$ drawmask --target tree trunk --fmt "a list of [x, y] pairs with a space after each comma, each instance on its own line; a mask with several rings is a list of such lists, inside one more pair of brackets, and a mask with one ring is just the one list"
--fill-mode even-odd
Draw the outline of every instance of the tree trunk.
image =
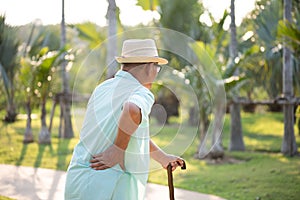
[[[296, 154], [297, 152], [297, 146], [294, 133], [294, 105], [290, 104], [286, 104], [283, 106], [284, 120], [284, 135], [282, 144], [281, 148], [281, 152], [285, 155], [292, 156]], [[293, 96], [293, 70], [291, 52], [288, 47], [284, 46], [283, 51], [283, 92], [284, 96], [287, 100], [291, 100]], [[292, 10], [292, 1], [290, 0], [284, 0], [284, 19], [290, 22], [292, 22], [292, 18], [291, 14]]]
[[222, 87], [218, 87], [216, 90], [215, 98], [214, 100], [214, 104], [217, 105], [215, 108], [214, 112], [213, 110], [214, 116], [213, 132], [212, 145], [212, 149], [210, 155], [211, 157], [215, 159], [219, 158], [223, 158], [225, 154], [222, 142], [222, 140], [223, 118], [226, 111], [226, 104], [223, 104], [222, 99], [226, 98], [226, 93], [224, 92], [222, 92]]
[[9, 123], [14, 122], [15, 122], [17, 114], [16, 111], [15, 106], [12, 102], [12, 105], [10, 102], [9, 104], [6, 111], [6, 115], [4, 119], [4, 121]]
[[24, 144], [30, 143], [34, 142], [34, 139], [32, 131], [31, 122], [31, 108], [30, 103], [31, 105], [30, 98], [26, 103], [25, 108], [26, 106], [27, 115], [26, 128], [23, 141]]
[[71, 98], [70, 100], [71, 95], [64, 95], [64, 97], [63, 101], [65, 106], [62, 108], [64, 108], [63, 113], [63, 119], [64, 121], [63, 126], [64, 124], [62, 131], [62, 138], [72, 138], [74, 137], [74, 133], [72, 125], [71, 116]]
[[[17, 114], [16, 109], [16, 107], [14, 101], [14, 94], [13, 89], [11, 89], [10, 93], [11, 94], [7, 96], [9, 97], [8, 100], [7, 111], [6, 115], [4, 119], [5, 122], [10, 122], [8, 123], [15, 122]], [[13, 84], [11, 84], [11, 87], [13, 87]]]
[[46, 121], [46, 100], [47, 99], [43, 98], [41, 108], [41, 130], [39, 134], [39, 143], [42, 144], [51, 144], [51, 138], [50, 133], [47, 126]]
[[201, 107], [199, 111], [200, 111], [199, 135], [200, 143], [197, 149], [197, 157], [201, 159], [205, 158], [208, 154], [209, 149], [207, 148], [207, 144], [205, 144], [206, 140], [207, 131], [209, 126], [209, 120], [205, 111], [206, 108]]
[[108, 29], [108, 33], [107, 52], [107, 57], [106, 61], [107, 65], [107, 73], [106, 78], [108, 79], [113, 77], [117, 71], [117, 64], [115, 60], [115, 57], [117, 53], [117, 39], [116, 35], [117, 31], [117, 11], [116, 13], [117, 8], [115, 0], [108, 0], [109, 5], [108, 8], [107, 13]]
[[[69, 78], [68, 74], [66, 70], [67, 61], [65, 59], [62, 63], [62, 70], [63, 90], [63, 101], [62, 101], [64, 105], [63, 108], [63, 125], [61, 137], [66, 138], [72, 138], [74, 137], [74, 133], [72, 125], [71, 114], [71, 98], [69, 86]], [[64, 0], [62, 0], [62, 12], [61, 31], [61, 47], [65, 46], [66, 42], [66, 37], [64, 11]], [[65, 54], [62, 55], [65, 56]]]
[[244, 143], [243, 141], [242, 130], [240, 112], [240, 105], [234, 103], [230, 105], [231, 127], [231, 131], [229, 149], [231, 151], [244, 151], [245, 149]]
[[[244, 151], [245, 149], [243, 139], [242, 129], [240, 111], [240, 106], [237, 104], [232, 103], [230, 107], [231, 125], [231, 135], [229, 149], [231, 151], [237, 150], [240, 151]], [[237, 56], [237, 43], [236, 34], [235, 13], [235, 0], [231, 0], [231, 10], [230, 14], [231, 18], [230, 31], [231, 33], [230, 38], [231, 36], [230, 49], [230, 62], [235, 62], [235, 60]], [[234, 93], [234, 97], [232, 98], [235, 98], [239, 96], [239, 91], [235, 91]], [[239, 73], [238, 67], [233, 75], [238, 75]]]
[[[225, 112], [225, 108], [226, 107], [222, 108], [223, 105], [219, 102], [218, 103], [216, 99], [216, 105], [218, 105], [215, 109], [213, 115], [214, 113], [214, 118], [213, 123], [211, 127], [211, 132], [212, 134], [208, 136], [213, 138], [211, 138], [211, 140], [208, 138], [207, 133], [209, 127], [209, 123], [210, 123], [206, 113], [204, 112], [200, 118], [200, 144], [198, 147], [198, 151], [197, 153], [199, 158], [202, 159], [207, 157], [212, 159], [223, 158], [225, 153], [224, 154], [224, 150], [222, 142], [222, 133], [223, 123], [222, 119]], [[211, 141], [211, 145], [209, 142], [209, 145], [207, 141]], [[218, 99], [217, 95], [216, 96]]]

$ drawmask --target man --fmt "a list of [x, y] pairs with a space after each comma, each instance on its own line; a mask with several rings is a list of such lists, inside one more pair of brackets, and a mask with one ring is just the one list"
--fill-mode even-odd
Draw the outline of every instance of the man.
[[122, 56], [116, 58], [117, 62], [121, 63], [121, 70], [117, 72], [114, 78], [105, 81], [94, 89], [88, 104], [83, 126], [80, 132], [80, 140], [74, 150], [72, 159], [68, 168], [65, 190], [65, 199], [83, 199], [100, 200], [104, 199], [125, 200], [137, 200], [144, 199], [145, 193], [145, 189], [148, 177], [150, 156], [165, 168], [170, 162], [174, 171], [178, 165], [183, 166], [183, 162], [181, 158], [164, 153], [150, 138], [149, 133], [149, 114], [154, 101], [154, 96], [149, 90], [159, 71], [160, 65], [167, 64], [168, 60], [158, 57], [157, 49], [155, 43], [152, 39], [146, 39], [142, 40], [134, 39], [124, 41], [122, 51]]

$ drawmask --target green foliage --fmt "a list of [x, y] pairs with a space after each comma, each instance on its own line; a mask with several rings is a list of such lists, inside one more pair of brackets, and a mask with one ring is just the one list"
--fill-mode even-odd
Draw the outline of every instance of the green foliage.
[[19, 42], [15, 36], [16, 29], [5, 24], [5, 16], [0, 16], [0, 74], [2, 78], [4, 85], [4, 89], [6, 97], [7, 110], [7, 114], [4, 119], [9, 122], [14, 122], [16, 115], [16, 110], [14, 96], [15, 98], [15, 88], [14, 84], [17, 70], [18, 69], [17, 60], [17, 54], [18, 50]]
[[200, 28], [201, 26], [199, 19], [200, 15], [205, 11], [201, 3], [200, 5], [197, 0], [184, 0], [186, 1], [178, 0], [160, 0], [160, 6], [158, 10], [161, 16], [160, 22], [163, 27], [178, 31], [187, 35], [195, 39], [199, 39], [201, 34]]
[[277, 30], [276, 28], [279, 20], [282, 19], [283, 13], [283, 9], [281, 1], [272, 0], [270, 3], [264, 6], [258, 11], [259, 13], [254, 20], [255, 24], [256, 32], [261, 39], [261, 40], [267, 48], [268, 49], [272, 49], [274, 46], [276, 40]]
[[300, 47], [299, 49], [300, 43], [300, 31], [296, 25], [296, 24], [286, 21], [280, 20], [278, 24], [278, 36], [283, 39], [285, 39], [285, 44], [289, 46], [289, 47], [295, 54], [296, 55], [300, 55]]
[[293, 66], [293, 81], [295, 97], [300, 95], [300, 78], [299, 80], [300, 74], [300, 47], [299, 49], [300, 43], [300, 9], [299, 2], [295, 1], [293, 1], [292, 12], [292, 17], [291, 22], [280, 20], [278, 24], [277, 31], [278, 29], [278, 36], [277, 34], [278, 43], [285, 45], [293, 52], [293, 61], [294, 59]]
[[[225, 68], [224, 70], [220, 70], [214, 61], [217, 60], [218, 54], [217, 55], [217, 50], [214, 45], [206, 45], [202, 42], [198, 42], [196, 43], [191, 45], [199, 61], [203, 67], [203, 72], [201, 72], [203, 76], [205, 76], [206, 81], [210, 80], [211, 82], [215, 82], [218, 78], [223, 80], [228, 99], [229, 98], [231, 97], [231, 92], [236, 89], [241, 87], [245, 82], [247, 78], [242, 74], [239, 76], [235, 76], [234, 73], [236, 69], [240, 66], [240, 63], [228, 62], [229, 63]], [[199, 95], [200, 100], [204, 96], [209, 96], [209, 94], [203, 94]], [[198, 84], [198, 89], [202, 90], [204, 85], [203, 84], [200, 88]], [[195, 72], [191, 72], [192, 76], [188, 76], [191, 77], [195, 76]], [[197, 82], [197, 80], [193, 80], [193, 82]], [[212, 77], [208, 76], [212, 75]]]
[[[295, 96], [300, 95], [300, 78], [299, 80], [300, 74], [300, 31], [296, 24], [288, 22], [281, 20], [278, 25], [278, 33], [279, 41], [280, 41], [284, 44], [292, 51], [294, 56], [293, 57], [294, 60], [293, 65], [293, 84], [295, 88], [294, 90]], [[300, 16], [299, 19], [300, 21]]]
[[85, 22], [87, 23], [79, 24], [69, 25], [70, 27], [74, 29], [78, 32], [78, 36], [83, 40], [88, 42], [89, 43], [89, 47], [92, 49], [99, 45], [99, 44], [105, 40], [105, 38], [103, 34], [101, 34], [99, 33], [105, 31], [103, 30], [95, 24], [90, 22]]
[[[279, 96], [282, 91], [282, 45], [278, 45], [276, 41], [277, 27], [278, 22], [282, 17], [282, 5], [280, 1], [270, 0], [272, 1], [259, 1], [256, 8], [252, 13], [250, 18], [244, 20], [246, 25], [243, 29], [245, 33], [241, 38], [242, 40], [239, 46], [241, 53], [240, 60], [241, 72], [243, 72], [248, 79], [248, 84], [244, 87], [246, 91], [248, 98], [251, 98], [254, 88], [263, 86], [268, 94], [269, 98], [273, 99]], [[244, 37], [248, 35], [247, 39]]]
[[294, 56], [293, 69], [293, 80], [295, 95], [299, 94], [299, 78], [300, 73], [299, 56], [299, 49], [297, 43], [297, 31], [299, 28], [300, 15], [299, 10], [299, 2], [297, 5], [296, 1], [293, 1], [293, 8], [292, 19], [293, 23], [285, 23], [282, 21], [283, 15], [283, 5], [281, 1], [271, 0], [257, 1], [257, 9], [253, 11], [252, 15], [250, 19], [256, 33], [251, 38], [253, 45], [259, 45], [260, 51], [249, 56], [244, 66], [246, 67], [246, 76], [251, 77], [257, 82], [252, 84], [256, 87], [262, 85], [265, 87], [270, 99], [278, 97], [282, 91], [282, 58], [283, 38], [287, 38], [287, 44], [293, 51]]
[[7, 197], [1, 196], [0, 194], [0, 200], [14, 200], [14, 199]]
[[140, 6], [145, 10], [152, 10], [150, 11], [156, 10], [159, 5], [159, 0], [138, 0], [136, 5]]
[[32, 98], [40, 98], [45, 99], [57, 90], [59, 88], [54, 88], [55, 84], [55, 76], [57, 71], [57, 67], [63, 62], [62, 55], [66, 55], [67, 51], [67, 47], [60, 48], [60, 42], [59, 35], [57, 35], [56, 26], [39, 27], [33, 24], [27, 38], [26, 42], [23, 46], [22, 45], [23, 49], [21, 49], [22, 55], [20, 63], [21, 67], [19, 76], [20, 78], [22, 95], [23, 93], [26, 97], [26, 101], [37, 103]]
[[46, 47], [51, 51], [56, 50], [60, 48], [60, 37], [59, 33], [60, 33], [59, 27], [53, 26], [38, 26], [34, 23], [31, 28], [30, 32], [28, 32], [27, 38], [23, 38], [25, 45], [23, 49], [22, 48], [23, 55], [27, 55], [30, 57], [34, 56], [40, 53], [40, 50], [45, 47]]
[[24, 92], [28, 93], [27, 97], [32, 97], [36, 96], [43, 99], [47, 97], [50, 90], [51, 82], [55, 71], [55, 67], [57, 67], [61, 61], [61, 56], [65, 51], [64, 49], [59, 51], [49, 51], [49, 47], [43, 47], [36, 55], [30, 58], [24, 57], [21, 61], [22, 68], [21, 69], [20, 80], [23, 84]]
[[[159, 22], [158, 26], [176, 31], [180, 34], [184, 34], [196, 40], [200, 40], [203, 38], [206, 42], [209, 32], [203, 27], [206, 25], [199, 23], [199, 17], [204, 11], [203, 5], [196, 0], [188, 0], [184, 1], [178, 0], [160, 0], [157, 10], [161, 16]], [[190, 64], [186, 60], [185, 58], [180, 57], [180, 55], [175, 55], [169, 52], [163, 52], [159, 54], [169, 60], [169, 65], [178, 70], [179, 70]], [[173, 45], [182, 46], [181, 50], [186, 52], [182, 54], [184, 54], [190, 50], [187, 49], [182, 48], [188, 45], [183, 43], [183, 41], [170, 41], [168, 36], [162, 36], [163, 46]]]
[[50, 84], [52, 79], [53, 73], [54, 72], [56, 67], [60, 65], [58, 64], [63, 61], [61, 59], [61, 54], [65, 52], [62, 50], [57, 52], [51, 51], [49, 51], [47, 47], [44, 47], [41, 51], [38, 57], [38, 60], [36, 61], [37, 65], [33, 66], [36, 68], [35, 71], [34, 75], [37, 85], [36, 89], [40, 92], [36, 94], [41, 96], [42, 98], [46, 98], [48, 94], [50, 91]]

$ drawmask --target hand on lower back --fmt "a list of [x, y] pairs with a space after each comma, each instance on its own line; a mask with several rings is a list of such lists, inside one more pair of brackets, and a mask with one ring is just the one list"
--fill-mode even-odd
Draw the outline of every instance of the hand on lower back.
[[114, 166], [118, 164], [119, 164], [122, 169], [125, 170], [124, 163], [124, 150], [123, 150], [119, 148], [115, 145], [110, 146], [108, 149], [101, 153], [93, 156], [93, 157], [90, 161], [90, 167], [96, 170], [102, 170], [113, 167]]

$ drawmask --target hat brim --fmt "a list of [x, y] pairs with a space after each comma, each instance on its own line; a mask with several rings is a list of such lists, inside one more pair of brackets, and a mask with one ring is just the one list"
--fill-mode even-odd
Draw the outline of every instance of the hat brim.
[[163, 65], [168, 63], [168, 60], [165, 59], [160, 57], [115, 57], [116, 61], [119, 63], [146, 63], [155, 62], [159, 64], [159, 65]]

